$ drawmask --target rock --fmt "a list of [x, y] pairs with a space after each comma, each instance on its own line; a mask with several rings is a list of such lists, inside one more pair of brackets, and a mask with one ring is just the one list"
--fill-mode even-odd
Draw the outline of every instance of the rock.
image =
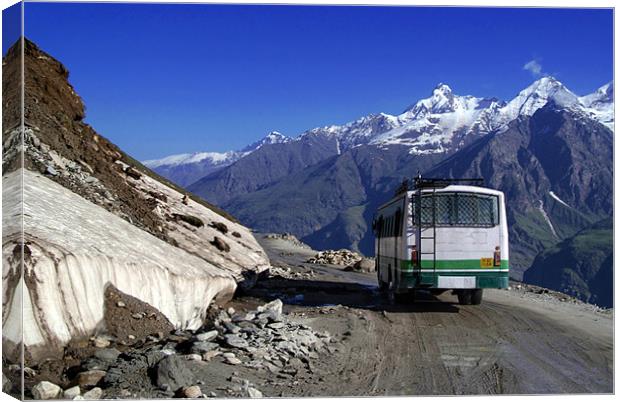
[[255, 319], [256, 318], [256, 314], [252, 313], [249, 313], [245, 314], [237, 314], [232, 317], [231, 316], [231, 321], [237, 323], [247, 321], [251, 321]]
[[98, 348], [105, 348], [109, 346], [110, 344], [110, 340], [104, 337], [95, 337], [95, 338], [93, 341], [93, 345]]
[[252, 387], [248, 387], [247, 390], [247, 396], [251, 398], [262, 398], [263, 396], [262, 392], [257, 389]]
[[202, 354], [217, 348], [220, 346], [216, 343], [212, 342], [194, 342], [192, 345], [191, 349], [191, 353], [200, 354]]
[[199, 354], [188, 354], [190, 355], [185, 355], [186, 359], [191, 360], [198, 361], [202, 361], [202, 356]]
[[210, 350], [203, 354], [202, 357], [204, 361], [210, 361], [212, 358], [217, 356], [221, 354], [221, 352], [217, 350]]
[[41, 381], [33, 387], [31, 391], [35, 399], [42, 400], [55, 399], [59, 397], [62, 391], [62, 389], [57, 385], [47, 381]]
[[276, 322], [266, 325], [270, 328], [275, 329], [280, 329], [285, 327], [286, 325], [284, 323], [280, 322]]
[[198, 364], [194, 362], [189, 361], [181, 356], [172, 355], [163, 359], [158, 363], [156, 373], [156, 383], [160, 388], [166, 385], [169, 386], [172, 391], [175, 391], [184, 386], [190, 386], [196, 383], [195, 376], [191, 369], [191, 364]]
[[265, 318], [269, 318], [273, 321], [280, 321], [281, 317], [283, 304], [281, 300], [277, 299], [264, 305], [257, 308], [257, 312], [262, 313], [258, 315], [259, 319]]
[[219, 237], [218, 236], [214, 236], [214, 238], [211, 242], [211, 244], [215, 246], [219, 251], [228, 252], [230, 251], [230, 246], [223, 240]]
[[106, 371], [100, 370], [90, 370], [83, 372], [79, 373], [77, 377], [77, 383], [83, 387], [94, 386], [98, 384], [100, 380], [106, 376]]
[[225, 234], [228, 232], [228, 228], [224, 223], [218, 222], [212, 222], [208, 225], [213, 228], [214, 228], [224, 234]]
[[121, 352], [116, 349], [112, 348], [104, 348], [95, 351], [94, 356], [98, 359], [107, 362], [113, 362], [117, 359]]
[[136, 338], [136, 336], [131, 334], [127, 335], [128, 339], [133, 340], [137, 339]]
[[226, 359], [226, 363], [233, 365], [238, 365], [242, 363], [242, 361], [236, 357], [227, 357]]
[[348, 266], [343, 270], [348, 271], [364, 272], [366, 273], [375, 272], [375, 263], [374, 259], [363, 258]]
[[232, 236], [239, 238], [241, 238], [241, 234], [239, 232], [235, 231], [233, 233], [232, 231]]
[[202, 392], [201, 388], [197, 385], [192, 385], [194, 386], [183, 387], [180, 392], [181, 396], [187, 398], [195, 399], [201, 397], [203, 393]]
[[78, 395], [73, 398], [71, 399], [74, 400], [85, 400], [85, 399], [82, 395]]
[[205, 342], [211, 341], [215, 339], [218, 335], [218, 331], [217, 330], [213, 330], [204, 333], [200, 333], [195, 335], [195, 337], [198, 341]]
[[82, 395], [85, 400], [95, 400], [102, 399], [103, 392], [101, 388], [97, 387], [95, 387], [90, 390]]
[[127, 167], [125, 170], [125, 174], [130, 177], [136, 180], [138, 180], [141, 178], [141, 174], [135, 169], [131, 167]]
[[24, 367], [23, 372], [24, 372], [24, 376], [30, 378], [34, 377], [37, 374], [35, 370], [29, 367]]
[[235, 354], [231, 352], [225, 352], [227, 353], [223, 353], [222, 356], [226, 358], [235, 357]]
[[138, 320], [143, 318], [143, 314], [139, 313], [135, 313], [131, 315], [132, 317], [133, 318]]
[[46, 168], [45, 173], [52, 176], [58, 176], [59, 173], [58, 172], [53, 166], [49, 165]]
[[230, 322], [224, 322], [223, 325], [225, 327], [226, 331], [230, 333], [235, 334], [240, 332], [240, 328], [236, 325]]
[[73, 399], [81, 394], [81, 391], [79, 386], [75, 386], [65, 390], [63, 393], [63, 399]]
[[231, 316], [235, 314], [235, 309], [233, 307], [229, 307], [226, 312], [227, 312], [228, 315]]
[[236, 348], [244, 348], [249, 346], [248, 342], [237, 335], [235, 334], [228, 334], [224, 336], [225, 342], [230, 346]]

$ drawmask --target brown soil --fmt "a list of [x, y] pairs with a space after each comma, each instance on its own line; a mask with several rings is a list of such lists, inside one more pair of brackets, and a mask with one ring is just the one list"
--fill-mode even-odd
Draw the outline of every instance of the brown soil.
[[129, 345], [133, 344], [149, 335], [154, 335], [160, 338], [172, 331], [174, 327], [164, 315], [152, 306], [120, 291], [110, 284], [105, 291], [105, 305], [104, 319], [106, 327], [106, 333], [115, 337], [119, 343], [123, 343]]

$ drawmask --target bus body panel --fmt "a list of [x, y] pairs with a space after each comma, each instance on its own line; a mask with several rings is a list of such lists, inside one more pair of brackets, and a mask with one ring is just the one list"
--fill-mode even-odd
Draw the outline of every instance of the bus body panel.
[[[443, 193], [476, 194], [491, 195], [498, 198], [498, 224], [491, 227], [451, 226], [436, 226], [434, 235], [435, 249], [434, 259], [432, 254], [434, 241], [422, 237], [432, 237], [433, 227], [425, 227], [420, 230], [414, 223], [413, 198], [417, 192], [411, 191], [401, 194], [379, 208], [377, 219], [379, 229], [376, 233], [375, 248], [376, 264], [379, 279], [387, 284], [391, 279], [397, 292], [417, 288], [457, 289], [464, 288], [506, 288], [508, 284], [509, 261], [508, 238], [504, 194], [498, 191], [474, 186], [451, 186], [435, 190], [436, 195]], [[412, 260], [412, 252], [415, 248], [420, 254], [420, 264]], [[395, 227], [394, 218], [399, 211], [400, 227]], [[499, 247], [500, 259], [498, 264], [494, 255]], [[423, 191], [422, 196], [427, 195], [428, 191]], [[381, 226], [387, 222], [387, 227]]]

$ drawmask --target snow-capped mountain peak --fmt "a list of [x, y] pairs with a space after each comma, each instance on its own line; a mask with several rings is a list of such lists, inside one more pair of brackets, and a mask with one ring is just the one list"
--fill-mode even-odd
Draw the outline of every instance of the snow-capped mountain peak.
[[596, 90], [594, 93], [581, 97], [580, 100], [590, 117], [600, 122], [605, 125], [613, 131], [614, 129], [614, 86], [613, 81]]
[[581, 104], [579, 97], [572, 92], [559, 81], [553, 77], [549, 76], [545, 76], [536, 81], [522, 91], [512, 100], [507, 104], [503, 111], [503, 117], [502, 122], [513, 120], [520, 115], [530, 116], [550, 101], [554, 101], [557, 105], [571, 109], [578, 108]]
[[270, 131], [267, 135], [260, 140], [253, 143], [242, 149], [241, 152], [249, 153], [254, 151], [260, 148], [265, 145], [286, 143], [291, 141], [292, 139], [288, 137], [277, 131]]

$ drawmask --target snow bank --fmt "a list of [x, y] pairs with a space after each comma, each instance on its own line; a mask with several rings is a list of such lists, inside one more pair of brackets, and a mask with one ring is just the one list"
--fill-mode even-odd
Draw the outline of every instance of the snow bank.
[[[24, 283], [23, 332], [25, 346], [32, 349], [63, 345], [73, 337], [91, 334], [102, 320], [104, 313], [104, 289], [108, 284], [157, 308], [177, 327], [192, 329], [199, 327], [210, 303], [217, 296], [231, 295], [237, 286], [234, 273], [181, 248], [170, 245], [41, 175], [27, 170], [18, 170], [3, 177], [3, 199], [4, 203], [3, 240], [3, 324], [10, 330], [3, 333], [3, 342], [19, 343], [22, 337], [17, 324], [22, 317], [20, 283]], [[19, 264], [13, 257], [13, 250], [19, 243], [19, 235], [20, 195], [21, 175], [23, 171], [24, 177], [24, 199], [25, 267], [24, 278], [19, 273]], [[238, 257], [240, 261], [255, 261], [253, 268], [259, 270], [268, 263], [265, 256], [245, 248], [245, 256]]]

